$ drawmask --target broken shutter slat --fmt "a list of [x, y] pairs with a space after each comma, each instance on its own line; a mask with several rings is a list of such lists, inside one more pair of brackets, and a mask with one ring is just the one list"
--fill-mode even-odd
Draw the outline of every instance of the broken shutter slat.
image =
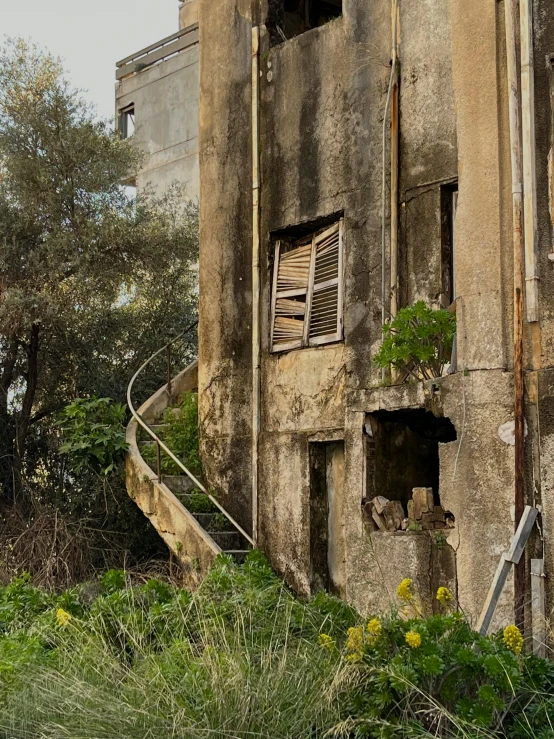
[[296, 301], [290, 300], [283, 298], [278, 298], [276, 302], [275, 315], [299, 315], [304, 316], [306, 312], [306, 304]]

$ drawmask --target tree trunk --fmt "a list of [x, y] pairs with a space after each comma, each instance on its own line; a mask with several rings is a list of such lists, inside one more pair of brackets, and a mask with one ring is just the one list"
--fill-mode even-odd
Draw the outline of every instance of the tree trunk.
[[13, 501], [13, 461], [15, 438], [15, 429], [13, 416], [9, 411], [9, 392], [14, 380], [19, 343], [13, 336], [9, 341], [2, 370], [0, 374], [0, 499], [7, 501]]
[[25, 445], [31, 421], [32, 412], [38, 381], [39, 332], [39, 324], [32, 324], [29, 343], [26, 348], [27, 358], [27, 370], [25, 374], [26, 388], [21, 410], [16, 419], [16, 428], [13, 465], [14, 489], [14, 500], [19, 502], [23, 493], [22, 479], [23, 461], [25, 453]]

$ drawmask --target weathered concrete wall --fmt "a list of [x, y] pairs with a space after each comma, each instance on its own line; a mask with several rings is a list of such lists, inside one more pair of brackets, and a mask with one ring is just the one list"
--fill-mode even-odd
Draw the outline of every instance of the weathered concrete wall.
[[135, 181], [139, 190], [150, 186], [160, 195], [177, 181], [186, 187], [186, 198], [197, 201], [199, 193], [198, 129], [199, 83], [199, 45], [187, 49], [169, 59], [123, 79], [116, 85], [116, 112], [134, 102], [135, 110], [135, 141], [145, 155], [144, 163]]
[[179, 10], [179, 26], [181, 29], [186, 28], [198, 22], [199, 18], [199, 0], [184, 0], [184, 2], [180, 3]]
[[[444, 303], [441, 189], [459, 181], [455, 258], [459, 361], [459, 374], [440, 380], [438, 391], [424, 385], [376, 389], [381, 379], [371, 360], [380, 342], [382, 118], [389, 73], [390, 3], [385, 1], [344, 0], [344, 16], [270, 49], [268, 35], [262, 35], [260, 123], [261, 131], [261, 293], [262, 385], [259, 518], [260, 542], [279, 571], [303, 594], [310, 591], [310, 442], [345, 441], [345, 479], [342, 509], [345, 537], [345, 597], [364, 613], [389, 607], [389, 594], [403, 577], [414, 576], [428, 595], [434, 585], [451, 584], [467, 614], [477, 619], [501, 553], [508, 545], [513, 531], [513, 449], [498, 438], [498, 426], [514, 418], [511, 367], [512, 260], [510, 173], [502, 2], [475, 0], [429, 0], [401, 4], [401, 300]], [[210, 482], [226, 495], [233, 514], [248, 511], [250, 486], [251, 402], [251, 173], [250, 1], [223, 0], [216, 9], [210, 0], [200, 0], [202, 64], [200, 132], [201, 166], [201, 253], [200, 400], [204, 458]], [[365, 493], [364, 425], [367, 412], [383, 409], [426, 408], [452, 419], [459, 439], [441, 446], [440, 494], [443, 505], [454, 513], [457, 527], [448, 533], [443, 562], [430, 537], [371, 535], [364, 528], [360, 505]], [[272, 233], [341, 213], [345, 220], [345, 340], [340, 344], [274, 355], [269, 353]], [[494, 624], [501, 625], [512, 619], [512, 591], [507, 587]], [[264, 24], [267, 2], [261, 2], [258, 21]], [[547, 382], [543, 391], [546, 407], [551, 396]], [[436, 564], [435, 575], [428, 577], [430, 560]]]
[[464, 367], [468, 370], [506, 368], [510, 363], [511, 328], [505, 319], [511, 314], [513, 274], [511, 251], [511, 186], [506, 103], [501, 108], [502, 92], [506, 89], [505, 52], [503, 48], [503, 7], [501, 3], [472, 0], [452, 0], [452, 60], [457, 122], [459, 165], [459, 198], [456, 225], [456, 255], [457, 293], [459, 297], [460, 343]]
[[251, 37], [250, 2], [226, 0], [216, 3], [202, 0], [200, 7], [201, 91], [200, 124], [200, 243], [199, 410], [204, 466], [208, 482], [218, 491], [224, 504], [243, 527], [250, 527], [251, 474], [250, 454], [251, 440], [251, 247], [252, 242], [251, 147]]

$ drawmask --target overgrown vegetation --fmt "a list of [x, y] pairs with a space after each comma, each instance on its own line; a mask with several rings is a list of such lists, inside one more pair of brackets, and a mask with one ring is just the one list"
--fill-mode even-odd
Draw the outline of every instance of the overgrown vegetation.
[[[161, 422], [164, 428], [157, 432], [160, 437], [172, 451], [195, 476], [202, 475], [199, 446], [198, 417], [198, 396], [196, 392], [190, 391], [181, 398], [179, 405], [165, 410]], [[162, 473], [169, 475], [179, 475], [183, 472], [172, 459], [162, 453]], [[143, 458], [156, 470], [157, 454], [154, 445], [143, 449]], [[146, 440], [149, 438], [143, 431], [141, 438]]]
[[374, 358], [374, 363], [381, 368], [392, 367], [406, 376], [418, 380], [425, 379], [429, 380], [441, 377], [451, 357], [454, 338], [456, 331], [456, 315], [446, 310], [433, 310], [421, 300], [415, 304], [400, 310], [395, 318], [383, 326], [384, 338], [381, 348]]
[[114, 402], [109, 398], [93, 398], [77, 399], [66, 406], [61, 414], [59, 424], [63, 438], [63, 443], [59, 450], [61, 454], [67, 455], [72, 471], [78, 474], [84, 470], [89, 470], [105, 476], [113, 472], [122, 461], [128, 445], [125, 440], [125, 423], [127, 412], [126, 405]]
[[[72, 529], [85, 526], [100, 533], [93, 546], [102, 561], [101, 538], [117, 532], [121, 548], [120, 565], [130, 548], [135, 559], [164, 554], [162, 542], [127, 496], [117, 449], [102, 449], [102, 428], [97, 428], [98, 439], [78, 439], [77, 427], [71, 441], [73, 457], [60, 453], [61, 433], [55, 421], [63, 408], [85, 409], [71, 405], [76, 398], [110, 398], [116, 405], [124, 402], [127, 382], [144, 360], [196, 318], [198, 235], [197, 210], [177, 185], [161, 198], [145, 191], [135, 200], [121, 184], [140, 167], [141, 156], [130, 140], [121, 139], [110, 121], [99, 120], [94, 111], [69, 84], [58, 59], [28, 43], [18, 39], [0, 46], [0, 343], [0, 514], [7, 524], [23, 518], [31, 528], [37, 520], [59, 521], [61, 515]], [[165, 373], [161, 356], [138, 380], [134, 399], [139, 405], [162, 384]], [[196, 356], [196, 337], [189, 336], [173, 350], [174, 367], [184, 368]], [[98, 453], [97, 465], [75, 464], [79, 443], [84, 457]], [[33, 572], [43, 564], [39, 561], [26, 563]], [[63, 433], [71, 435], [68, 417]], [[49, 525], [40, 531], [58, 531]]]
[[[260, 552], [253, 552], [241, 568], [222, 555], [200, 589], [193, 594], [158, 580], [132, 584], [123, 572], [109, 571], [98, 582], [85, 584], [57, 596], [35, 589], [25, 577], [0, 590], [0, 733], [15, 739], [32, 736], [48, 737], [142, 739], [161, 736], [181, 739], [308, 739], [372, 737], [439, 737], [541, 739], [552, 736], [554, 669], [552, 663], [520, 654], [521, 640], [513, 630], [484, 639], [473, 633], [461, 615], [449, 612], [449, 594], [439, 591], [445, 606], [445, 614], [422, 620], [413, 612], [362, 621], [347, 605], [322, 593], [309, 602], [297, 600], [273, 573]], [[409, 581], [404, 582], [398, 592], [411, 607]]]

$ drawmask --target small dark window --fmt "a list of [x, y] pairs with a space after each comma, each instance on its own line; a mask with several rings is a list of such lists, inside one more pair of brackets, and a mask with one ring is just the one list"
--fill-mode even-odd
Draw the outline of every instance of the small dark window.
[[273, 43], [277, 44], [324, 24], [342, 15], [342, 0], [269, 0], [269, 9], [267, 25]]
[[441, 187], [441, 254], [442, 276], [442, 290], [440, 298], [441, 307], [447, 308], [454, 302], [456, 295], [454, 262], [455, 250], [455, 226], [458, 196], [458, 184], [455, 183]]
[[119, 130], [122, 137], [125, 138], [131, 137], [135, 131], [135, 107], [133, 102], [127, 106], [119, 110]]

